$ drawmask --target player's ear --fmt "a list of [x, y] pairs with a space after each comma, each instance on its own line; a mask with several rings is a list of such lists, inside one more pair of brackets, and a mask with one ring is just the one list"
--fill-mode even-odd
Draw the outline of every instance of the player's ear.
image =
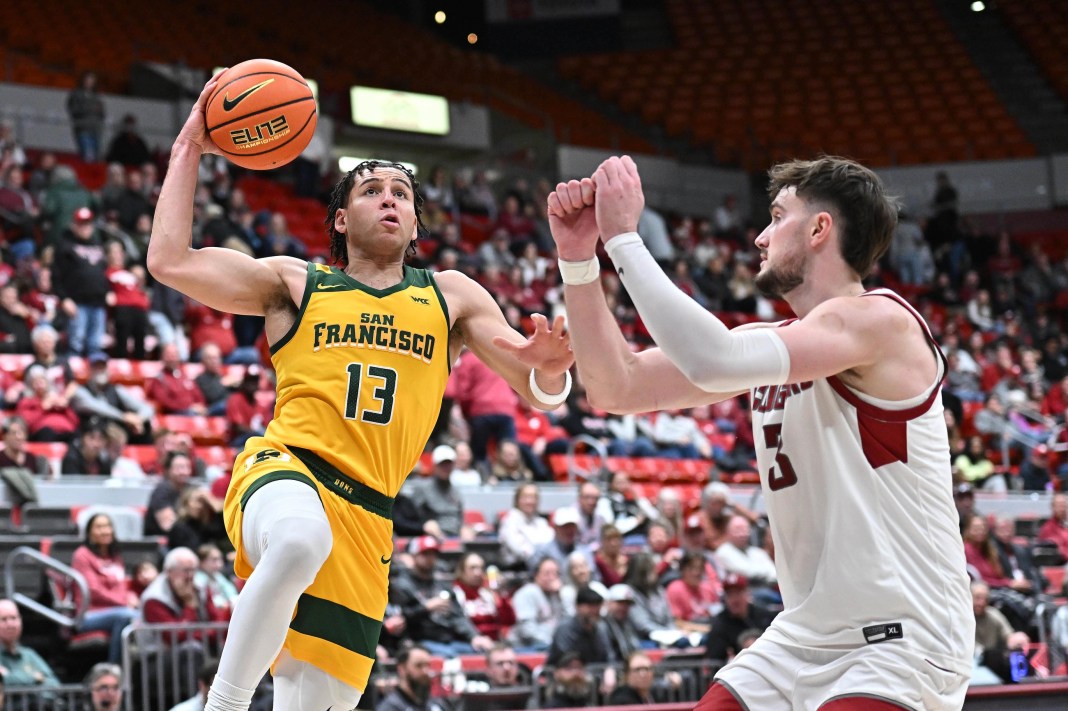
[[834, 224], [833, 217], [829, 211], [821, 211], [816, 213], [813, 217], [811, 225], [810, 241], [813, 247], [820, 245], [829, 238]]
[[338, 233], [346, 234], [346, 229], [347, 215], [344, 209], [339, 208], [335, 213], [334, 228]]

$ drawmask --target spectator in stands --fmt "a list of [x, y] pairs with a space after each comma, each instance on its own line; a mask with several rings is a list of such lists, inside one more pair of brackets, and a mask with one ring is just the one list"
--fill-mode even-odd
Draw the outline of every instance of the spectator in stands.
[[995, 491], [1007, 491], [1007, 484], [1003, 475], [995, 474], [995, 466], [987, 455], [985, 443], [982, 437], [978, 435], [974, 435], [968, 438], [965, 451], [953, 460], [953, 468], [955, 478], [969, 482], [974, 486], [978, 486]]
[[591, 706], [591, 697], [594, 691], [593, 679], [587, 669], [586, 664], [577, 652], [569, 651], [560, 657], [555, 667], [552, 671], [552, 680], [549, 687], [546, 707], [551, 709], [558, 708], [581, 708]]
[[47, 378], [64, 397], [70, 398], [77, 386], [76, 379], [67, 359], [58, 355], [56, 348], [58, 343], [59, 335], [55, 328], [49, 325], [42, 324], [35, 327], [31, 333], [31, 339], [33, 347], [34, 359], [30, 366], [40, 366], [45, 369]]
[[416, 644], [400, 651], [397, 656], [396, 669], [399, 680], [396, 688], [375, 706], [375, 711], [451, 711], [451, 707], [446, 700], [432, 698], [431, 653], [426, 647]]
[[537, 485], [531, 483], [518, 486], [515, 491], [512, 508], [503, 515], [499, 526], [498, 537], [501, 547], [502, 564], [509, 569], [526, 570], [529, 563], [538, 547], [548, 543], [554, 536], [553, 529], [545, 518], [538, 513], [539, 491]]
[[431, 536], [421, 536], [410, 541], [409, 552], [413, 558], [412, 567], [396, 578], [397, 599], [407, 620], [408, 636], [437, 656], [451, 657], [483, 651], [493, 646], [493, 640], [481, 634], [465, 613], [460, 601], [449, 585], [435, 578], [434, 572], [440, 550], [438, 540]]
[[1023, 462], [1019, 465], [1018, 476], [1024, 491], [1044, 491], [1051, 488], [1050, 472], [1049, 449], [1046, 445], [1042, 444], [1032, 447]]
[[90, 517], [86, 525], [84, 543], [76, 549], [73, 555], [71, 566], [85, 578], [89, 591], [89, 602], [88, 611], [78, 629], [79, 632], [104, 631], [109, 634], [109, 661], [116, 664], [122, 661], [122, 631], [138, 617], [139, 598], [129, 589], [129, 582], [121, 552], [121, 545], [117, 539], [111, 518], [106, 513], [96, 513]]
[[[611, 515], [610, 521], [624, 537], [644, 535], [649, 523], [659, 517], [655, 506], [644, 497], [636, 493], [629, 476], [625, 471], [618, 470], [612, 472], [608, 490], [602, 500], [607, 503], [607, 510]], [[604, 508], [606, 504], [599, 504]]]
[[0, 477], [7, 486], [10, 500], [14, 506], [20, 507], [27, 503], [36, 503], [39, 498], [36, 486], [35, 477], [49, 474], [49, 464], [45, 458], [27, 451], [26, 446], [28, 435], [28, 428], [25, 420], [17, 416], [10, 416], [4, 421], [3, 432], [3, 448], [0, 452]]
[[213, 343], [207, 343], [200, 350], [200, 361], [204, 370], [193, 380], [201, 392], [207, 405], [207, 414], [215, 416], [220, 416], [226, 413], [228, 399], [232, 389], [236, 388], [242, 381], [242, 377], [229, 375], [223, 367], [223, 360], [221, 351], [218, 346]]
[[466, 553], [458, 560], [456, 568], [456, 579], [453, 590], [465, 614], [481, 635], [495, 641], [500, 640], [502, 636], [515, 622], [515, 614], [510, 602], [494, 589], [487, 586], [484, 560], [477, 553]]
[[226, 533], [222, 510], [222, 502], [211, 495], [210, 491], [204, 487], [187, 486], [179, 498], [176, 520], [167, 533], [167, 547], [171, 549], [181, 547], [197, 550], [202, 544], [213, 544], [228, 551], [234, 549]]
[[607, 700], [607, 705], [647, 705], [665, 701], [667, 689], [679, 689], [683, 682], [681, 674], [676, 671], [668, 671], [661, 682], [657, 682], [655, 665], [647, 654], [640, 651], [635, 651], [626, 656], [624, 662], [624, 683], [611, 692]]
[[487, 483], [494, 485], [502, 481], [517, 482], [528, 482], [534, 480], [534, 473], [525, 463], [519, 446], [514, 440], [501, 440], [497, 446], [497, 451], [493, 459], [490, 470], [490, 475]]
[[122, 708], [123, 694], [123, 675], [121, 667], [116, 663], [100, 663], [93, 666], [85, 680], [85, 685], [90, 689], [90, 704], [89, 711], [118, 711]]
[[1045, 586], [1041, 575], [1033, 562], [1030, 550], [1027, 546], [1018, 545], [1013, 541], [1015, 534], [1015, 520], [1008, 516], [997, 516], [993, 527], [991, 539], [998, 556], [1001, 567], [1007, 577], [1017, 580], [1026, 580], [1030, 585], [1025, 589], [1022, 585], [1018, 590], [1023, 593], [1034, 595], [1041, 592]]
[[178, 517], [177, 508], [182, 493], [186, 488], [193, 473], [192, 461], [189, 455], [178, 451], [173, 451], [168, 454], [164, 464], [164, 478], [153, 490], [150, 495], [144, 521], [144, 536], [165, 536], [173, 526]]
[[754, 604], [747, 579], [743, 575], [730, 574], [723, 580], [724, 596], [724, 608], [713, 618], [711, 629], [705, 641], [705, 654], [708, 658], [724, 663], [732, 658], [743, 648], [739, 639], [743, 632], [754, 629], [762, 633], [770, 624], [774, 617], [766, 608]]
[[111, 286], [107, 276], [104, 249], [93, 222], [94, 216], [89, 208], [80, 208], [74, 213], [70, 226], [57, 246], [54, 264], [54, 283], [57, 295], [62, 298], [62, 308], [71, 320], [68, 327], [69, 349], [72, 354], [88, 356], [101, 352], [106, 328], [106, 308]]
[[104, 184], [98, 189], [98, 205], [103, 213], [117, 210], [118, 200], [126, 188], [126, 171], [120, 163], [112, 162], [107, 165]]
[[131, 442], [138, 444], [146, 444], [151, 442], [151, 422], [155, 414], [154, 408], [146, 401], [129, 389], [111, 382], [108, 367], [109, 358], [104, 353], [96, 353], [89, 360], [89, 376], [85, 384], [77, 386], [71, 399], [71, 405], [84, 422], [94, 417], [106, 421], [111, 421], [122, 425], [126, 431]]
[[755, 514], [742, 506], [730, 501], [730, 488], [723, 482], [713, 481], [706, 485], [702, 492], [702, 505], [700, 513], [701, 521], [705, 536], [705, 548], [714, 551], [727, 539], [727, 525], [732, 515], [736, 513], [743, 516], [752, 523], [756, 521]]
[[152, 289], [149, 317], [149, 321], [162, 347], [173, 345], [177, 348], [180, 360], [188, 359], [189, 354], [189, 343], [183, 331], [186, 308], [186, 302], [184, 296], [179, 292], [161, 283], [155, 283]]
[[667, 586], [665, 594], [678, 628], [684, 631], [706, 633], [710, 631], [712, 617], [719, 611], [719, 595], [718, 586], [709, 579], [706, 573], [706, 560], [700, 553], [686, 552], [680, 562], [680, 577]]
[[144, 192], [143, 176], [141, 172], [134, 170], [129, 173], [126, 182], [126, 187], [120, 194], [116, 202], [115, 214], [113, 219], [119, 229], [127, 233], [131, 233], [137, 230], [139, 218], [143, 215], [152, 214], [153, 208]]
[[[617, 661], [601, 617], [601, 610], [604, 599], [602, 595], [588, 587], [577, 590], [575, 615], [564, 620], [555, 629], [546, 658], [546, 666], [556, 666], [566, 652], [577, 652], [586, 664], [607, 664]], [[605, 685], [610, 689], [614, 687], [614, 671], [610, 668], [605, 670]]]
[[[515, 651], [511, 645], [506, 642], [498, 642], [486, 652], [486, 675], [491, 689], [513, 689], [517, 687], [525, 686], [529, 687], [528, 698], [533, 691], [528, 682], [520, 678], [520, 665]], [[511, 698], [504, 702], [508, 705], [500, 705], [493, 701], [484, 702], [477, 707], [486, 711], [507, 711], [514, 708], [527, 708], [526, 704], [520, 698]]]
[[618, 528], [610, 524], [601, 528], [600, 543], [599, 548], [594, 554], [594, 564], [597, 571], [597, 576], [606, 587], [611, 587], [622, 582], [627, 569], [628, 557], [623, 551], [623, 537]]
[[1038, 539], [1055, 543], [1063, 556], [1068, 560], [1068, 495], [1061, 493], [1055, 493], [1051, 501], [1051, 517], [1043, 524], [1038, 533]]
[[104, 421], [93, 417], [84, 427], [80, 436], [68, 447], [61, 464], [61, 474], [68, 474], [104, 476], [111, 476], [112, 461], [107, 448], [106, 427]]
[[[120, 132], [111, 141], [106, 156], [106, 161], [118, 163], [128, 168], [138, 168], [143, 164], [149, 161], [151, 157], [147, 144], [138, 132], [136, 115], [128, 114], [123, 118]], [[136, 171], [131, 171], [130, 176], [137, 175], [140, 179], [140, 173]]]
[[717, 236], [728, 240], [735, 241], [741, 238], [745, 224], [745, 220], [738, 206], [737, 197], [733, 194], [726, 194], [720, 206], [715, 209], [713, 217]]
[[241, 448], [250, 437], [263, 436], [267, 425], [273, 417], [273, 404], [258, 402], [257, 395], [263, 370], [257, 365], [249, 365], [237, 388], [227, 399], [225, 414], [230, 427], [230, 447]]
[[595, 482], [587, 481], [580, 484], [576, 504], [573, 508], [576, 512], [578, 523], [578, 543], [583, 546], [592, 546], [599, 541], [602, 527], [609, 523], [612, 518], [611, 508], [607, 500], [602, 500], [600, 487]]
[[111, 476], [115, 479], [144, 480], [145, 476], [141, 463], [134, 457], [127, 454], [128, 433], [120, 424], [112, 421], [105, 424], [106, 442], [106, 450], [111, 463]]
[[565, 612], [568, 616], [575, 614], [575, 603], [578, 590], [588, 586], [603, 597], [607, 596], [608, 590], [600, 581], [595, 579], [593, 566], [587, 550], [576, 550], [569, 555], [566, 560], [566, 583], [560, 588], [560, 595], [563, 602]]
[[1030, 624], [1034, 609], [1034, 601], [1027, 598], [1026, 594], [1031, 592], [1033, 583], [1025, 577], [1017, 578], [1008, 577], [1012, 573], [1003, 568], [996, 548], [991, 537], [984, 517], [972, 514], [966, 522], [964, 532], [964, 541], [966, 560], [973, 578], [984, 582], [992, 588], [1005, 614], [1010, 615], [1020, 628]]
[[213, 603], [218, 610], [227, 609], [231, 610], [238, 597], [238, 590], [231, 579], [224, 571], [225, 558], [219, 546], [213, 543], [204, 543], [196, 549], [197, 555], [200, 562], [195, 578], [195, 584], [200, 588], [206, 590], [212, 598]]
[[[164, 559], [162, 573], [146, 589], [141, 597], [142, 616], [145, 623], [156, 623], [173, 624], [185, 622], [192, 623], [221, 622], [228, 620], [228, 610], [216, 610], [211, 596], [196, 586], [194, 581], [199, 562], [195, 553], [187, 548], [180, 547], [171, 550]], [[176, 635], [178, 642], [187, 636], [183, 633]], [[176, 639], [170, 635], [164, 635], [164, 639]]]
[[114, 349], [115, 357], [145, 360], [145, 339], [148, 328], [148, 312], [150, 304], [149, 296], [144, 287], [145, 275], [143, 268], [138, 265], [127, 267], [126, 251], [121, 242], [112, 240], [106, 244], [107, 266], [106, 275], [111, 285], [111, 296], [108, 300], [111, 306], [111, 313], [114, 326], [115, 345]]
[[569, 507], [559, 508], [553, 515], [554, 535], [552, 540], [537, 547], [533, 556], [533, 561], [538, 561], [545, 557], [552, 557], [557, 563], [558, 569], [562, 570], [566, 569], [568, 557], [575, 551], [580, 551], [587, 560], [592, 570], [593, 566], [592, 556], [587, 548], [578, 544], [578, 519], [575, 510]]
[[675, 624], [675, 620], [663, 589], [658, 584], [659, 576], [653, 557], [647, 552], [642, 551], [631, 556], [623, 583], [631, 590], [633, 603], [630, 609], [630, 618], [643, 642], [651, 641], [665, 644], [673, 644], [682, 636]]
[[161, 350], [162, 369], [159, 375], [146, 383], [147, 397], [157, 405], [161, 413], [183, 415], [207, 415], [207, 407], [203, 396], [193, 380], [186, 376], [182, 369], [182, 365], [177, 346], [173, 344], [166, 344]]
[[32, 350], [30, 330], [36, 315], [34, 311], [19, 299], [18, 287], [13, 283], [9, 283], [0, 287], [0, 353], [28, 353]]
[[492, 441], [497, 444], [505, 440], [516, 440], [516, 428], [513, 414], [516, 410], [517, 395], [504, 379], [483, 362], [471, 351], [465, 349], [452, 371], [444, 397], [453, 399], [460, 407], [471, 431], [470, 442], [476, 464], [487, 463], [488, 444]]
[[41, 257], [46, 257], [59, 243], [64, 233], [72, 223], [76, 212], [91, 205], [93, 200], [91, 193], [83, 187], [73, 169], [65, 165], [57, 165], [53, 171], [51, 183], [45, 191], [41, 206], [41, 218], [47, 226]]
[[271, 214], [269, 225], [264, 241], [263, 250], [257, 256], [261, 257], [280, 256], [288, 256], [302, 259], [306, 258], [307, 250], [303, 243], [290, 233], [285, 216], [281, 213], [276, 212]]
[[765, 551], [751, 542], [751, 528], [748, 519], [739, 515], [734, 515], [729, 520], [726, 531], [728, 538], [715, 550], [715, 555], [726, 572], [745, 577], [750, 584], [762, 587], [770, 587], [776, 585], [777, 577], [774, 563]]
[[482, 474], [473, 465], [473, 454], [469, 444], [462, 440], [456, 442], [453, 446], [456, 458], [450, 479], [454, 486], [463, 487], [473, 487], [482, 485]]
[[432, 455], [433, 469], [430, 479], [410, 480], [409, 488], [411, 500], [424, 521], [436, 521], [439, 537], [460, 538], [464, 540], [474, 539], [474, 532], [464, 524], [463, 499], [458, 490], [453, 487], [450, 478], [456, 458], [455, 450], [447, 445], [438, 445]]
[[609, 641], [616, 659], [626, 659], [630, 654], [643, 648], [642, 637], [630, 616], [630, 611], [634, 604], [634, 593], [626, 584], [617, 584], [608, 589], [608, 594], [605, 598], [607, 605], [607, 613], [604, 618], [605, 627]]
[[420, 186], [426, 202], [437, 202], [445, 211], [451, 213], [456, 207], [455, 197], [443, 166], [438, 165], [432, 168], [427, 181]]
[[516, 591], [512, 598], [512, 603], [516, 616], [516, 623], [509, 635], [509, 641], [518, 649], [537, 652], [546, 650], [551, 642], [554, 629], [564, 617], [564, 606], [560, 595], [561, 583], [559, 566], [553, 558], [546, 557], [536, 563], [531, 580]]
[[989, 586], [981, 581], [974, 581], [971, 587], [976, 624], [975, 637], [975, 651], [976, 667], [973, 671], [971, 684], [978, 685], [1008, 683], [1011, 679], [1009, 656], [1012, 651], [1024, 649], [1030, 642], [1026, 633], [1015, 631], [1003, 615], [995, 608], [989, 605]]
[[7, 689], [18, 687], [49, 687], [58, 686], [60, 682], [47, 662], [34, 650], [21, 644], [23, 628], [22, 618], [18, 606], [10, 599], [0, 599], [0, 671]]
[[16, 405], [16, 414], [27, 423], [30, 441], [71, 441], [75, 436], [79, 423], [79, 419], [75, 411], [71, 408], [65, 395], [55, 389], [48, 378], [47, 371], [42, 366], [32, 365], [26, 371], [25, 379], [28, 387], [26, 392]]
[[203, 711], [207, 698], [208, 691], [218, 670], [218, 664], [217, 660], [208, 660], [202, 665], [197, 674], [197, 694], [194, 696], [171, 708], [170, 711]]
[[67, 95], [66, 106], [78, 152], [84, 162], [97, 162], [100, 158], [100, 147], [105, 117], [105, 106], [102, 98], [97, 89], [97, 78], [95, 72], [87, 71], [79, 79], [77, 87]]
[[609, 456], [637, 457], [653, 457], [659, 455], [658, 449], [652, 440], [656, 435], [652, 420], [646, 415], [639, 416], [631, 414], [618, 415], [609, 413], [606, 419], [606, 425], [613, 439], [608, 444]]

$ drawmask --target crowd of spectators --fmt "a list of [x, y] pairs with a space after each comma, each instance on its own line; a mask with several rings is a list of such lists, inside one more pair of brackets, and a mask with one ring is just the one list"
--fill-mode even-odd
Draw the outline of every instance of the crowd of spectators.
[[[757, 515], [730, 501], [730, 489], [714, 481], [696, 502], [683, 501], [671, 486], [643, 490], [619, 470], [577, 486], [574, 504], [544, 517], [537, 483], [553, 481], [552, 459], [580, 436], [613, 456], [700, 459], [713, 475], [749, 469], [755, 456], [746, 398], [692, 410], [616, 416], [591, 408], [579, 383], [569, 401], [552, 414], [533, 410], [471, 353], [462, 354], [452, 373], [425, 476], [413, 476], [400, 494], [394, 514], [397, 535], [407, 545], [394, 556], [390, 601], [379, 656], [397, 665], [397, 693], [416, 700], [427, 692], [425, 656], [486, 655], [491, 681], [495, 655], [544, 654], [553, 669], [549, 692], [575, 706], [579, 700], [646, 699], [678, 687], [678, 680], [648, 673], [650, 649], [683, 650], [721, 663], [757, 637], [781, 605], [775, 581], [774, 546]], [[260, 319], [219, 313], [151, 280], [144, 263], [162, 167], [144, 147], [131, 120], [107, 150], [107, 181], [98, 192], [85, 190], [74, 171], [47, 153], [32, 157], [9, 140], [0, 154], [0, 332], [0, 352], [33, 356], [19, 373], [0, 369], [0, 391], [7, 416], [0, 464], [14, 504], [35, 501], [35, 482], [49, 466], [26, 448], [26, 442], [67, 442], [61, 474], [145, 479], [157, 485], [146, 503], [143, 534], [166, 540], [162, 572], [126, 570], [109, 517], [92, 517], [74, 563], [92, 584], [85, 629], [110, 633], [109, 659], [117, 660], [116, 632], [129, 621], [225, 620], [237, 591], [224, 563], [232, 551], [220, 521], [226, 476], [210, 485], [190, 435], [163, 428], [160, 415], [225, 417], [231, 448], [262, 432], [272, 414], [272, 379]], [[903, 214], [893, 245], [869, 284], [899, 289], [917, 306], [949, 359], [944, 401], [977, 619], [977, 649], [993, 678], [1008, 680], [1006, 654], [1037, 638], [1035, 610], [1049, 587], [1008, 521], [991, 521], [968, 507], [976, 489], [1064, 490], [1068, 484], [1068, 331], [1068, 256], [1017, 243], [1008, 233], [987, 235], [957, 212], [956, 190], [941, 174], [930, 206]], [[533, 312], [554, 316], [565, 310], [545, 210], [549, 181], [495, 178], [490, 172], [434, 168], [423, 186], [428, 237], [419, 241], [412, 264], [435, 270], [460, 269], [487, 287], [514, 327], [524, 331]], [[759, 295], [753, 285], [757, 231], [730, 196], [709, 219], [660, 215], [651, 209], [643, 216], [644, 234], [679, 288], [732, 324], [781, 318], [782, 306]], [[254, 255], [321, 256], [323, 235], [293, 234], [283, 214], [253, 210], [225, 163], [208, 160], [195, 199], [193, 244], [229, 247]], [[463, 508], [464, 489], [514, 483], [514, 506], [496, 519], [473, 520]], [[610, 305], [635, 349], [650, 346], [650, 338], [614, 274], [607, 269], [602, 282]], [[84, 117], [75, 127], [84, 159], [96, 160], [101, 150], [93, 129], [92, 80], [87, 77], [72, 109]], [[114, 382], [114, 358], [159, 361], [160, 373], [136, 387]], [[1068, 559], [1068, 508], [1059, 494], [1037, 539], [1052, 541]], [[442, 565], [449, 545], [496, 541], [492, 557], [468, 552]], [[127, 445], [154, 446], [155, 461], [125, 457]]]

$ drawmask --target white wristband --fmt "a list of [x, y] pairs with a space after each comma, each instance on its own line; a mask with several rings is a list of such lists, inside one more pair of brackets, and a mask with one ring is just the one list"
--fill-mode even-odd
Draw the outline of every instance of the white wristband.
[[600, 276], [600, 265], [598, 259], [595, 257], [588, 260], [582, 261], [570, 261], [558, 260], [558, 265], [560, 270], [562, 282], [567, 285], [584, 285], [598, 280]]
[[565, 371], [565, 381], [563, 389], [560, 393], [552, 395], [548, 394], [541, 390], [536, 381], [535, 373], [535, 369], [530, 370], [529, 385], [531, 392], [540, 403], [547, 405], [556, 406], [562, 404], [567, 398], [570, 392], [572, 385], [572, 378], [569, 371]]

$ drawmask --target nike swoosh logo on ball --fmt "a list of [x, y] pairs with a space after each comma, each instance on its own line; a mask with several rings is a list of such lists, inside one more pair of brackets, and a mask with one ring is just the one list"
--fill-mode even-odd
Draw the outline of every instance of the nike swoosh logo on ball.
[[234, 109], [242, 101], [252, 94], [266, 86], [274, 81], [274, 79], [270, 79], [251, 87], [235, 97], [233, 100], [229, 98], [228, 93], [224, 96], [223, 103], [223, 110], [228, 112]]
[[381, 563], [384, 565], [388, 565], [391, 561], [392, 560], [392, 556], [388, 558], [384, 556], [380, 556]]

